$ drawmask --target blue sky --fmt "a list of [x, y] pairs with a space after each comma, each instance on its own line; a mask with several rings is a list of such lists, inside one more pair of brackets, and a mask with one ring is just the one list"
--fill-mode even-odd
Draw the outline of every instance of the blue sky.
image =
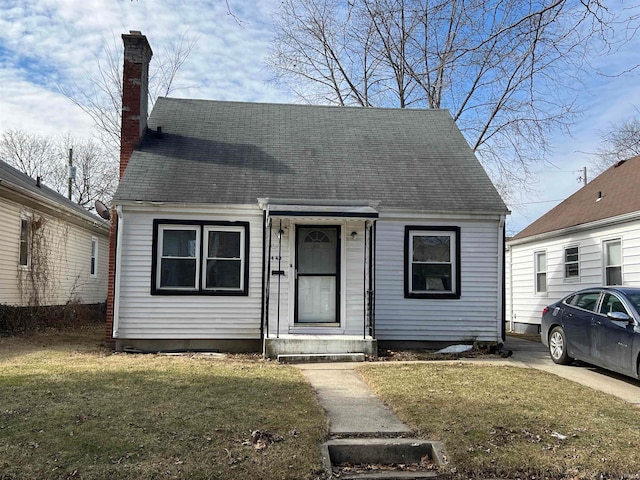
[[[43, 135], [55, 135], [67, 131], [76, 136], [90, 136], [93, 127], [90, 118], [59, 92], [59, 86], [75, 83], [86, 86], [86, 75], [95, 74], [96, 61], [106, 42], [121, 48], [120, 34], [137, 29], [146, 35], [157, 56], [178, 36], [200, 37], [197, 45], [180, 72], [178, 82], [183, 88], [174, 92], [173, 96], [261, 102], [293, 102], [298, 101], [269, 82], [269, 75], [264, 66], [264, 59], [268, 55], [272, 33], [271, 22], [279, 4], [279, 0], [229, 0], [229, 6], [241, 23], [228, 13], [225, 0], [3, 0], [0, 5], [0, 131], [12, 128]], [[633, 115], [640, 106], [640, 68], [626, 75], [607, 77], [598, 74], [584, 79], [584, 90], [578, 101], [584, 112], [577, 120], [570, 136], [560, 132], [553, 133], [551, 144], [553, 149], [549, 164], [538, 166], [531, 184], [532, 190], [523, 196], [520, 204], [509, 205], [513, 213], [507, 224], [508, 234], [514, 234], [582, 186], [577, 180], [583, 167], [589, 167], [591, 155], [598, 147], [600, 132], [607, 130], [612, 123]], [[637, 38], [610, 56], [595, 56], [588, 60], [602, 72], [620, 73], [638, 61], [637, 53], [640, 49], [640, 38]]]

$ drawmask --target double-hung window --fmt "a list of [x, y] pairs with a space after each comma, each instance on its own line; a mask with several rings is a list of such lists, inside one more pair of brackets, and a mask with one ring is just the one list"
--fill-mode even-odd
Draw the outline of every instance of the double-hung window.
[[154, 249], [155, 255], [152, 276], [152, 294], [173, 294], [246, 295], [248, 291], [248, 222], [186, 222], [155, 220], [154, 225]]
[[405, 226], [405, 298], [460, 298], [460, 227], [439, 227]]
[[97, 273], [97, 269], [98, 247], [98, 240], [96, 237], [92, 237], [91, 242], [91, 248], [90, 271], [90, 277], [96, 277]]
[[547, 259], [546, 252], [542, 251], [543, 252], [536, 252], [534, 255], [535, 281], [535, 294], [547, 294]]
[[622, 285], [622, 260], [621, 239], [616, 239], [614, 240], [608, 240], [603, 242], [604, 264], [604, 275], [605, 285]]
[[30, 218], [22, 217], [20, 227], [19, 250], [19, 267], [29, 267], [31, 263], [31, 222]]
[[579, 246], [570, 246], [564, 248], [564, 276], [565, 280], [579, 280]]

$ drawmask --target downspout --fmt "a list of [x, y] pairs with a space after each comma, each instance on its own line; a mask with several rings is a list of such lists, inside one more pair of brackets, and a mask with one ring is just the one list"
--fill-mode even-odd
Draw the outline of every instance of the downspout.
[[267, 269], [266, 276], [267, 274], [266, 287], [265, 312], [266, 321], [265, 322], [266, 338], [269, 338], [269, 315], [270, 291], [271, 273], [270, 275], [271, 263], [272, 235], [272, 221], [270, 218], [268, 222], [269, 228], [269, 241], [267, 263]]
[[281, 293], [281, 266], [282, 244], [282, 236], [283, 232], [282, 227], [282, 221], [280, 218], [279, 223], [278, 238], [279, 242], [278, 249], [278, 274], [277, 297], [277, 332], [276, 338], [279, 338], [280, 328], [280, 315]]
[[120, 289], [120, 280], [122, 249], [124, 218], [123, 218], [122, 205], [116, 206], [117, 224], [115, 258], [114, 285], [113, 313], [112, 332], [113, 338], [118, 338], [119, 334], [118, 330], [119, 324], [119, 311]]
[[262, 263], [261, 268], [262, 272], [261, 287], [262, 285], [261, 294], [261, 316], [260, 335], [260, 339], [262, 343], [264, 339], [265, 311], [265, 291], [266, 279], [265, 275], [266, 257], [266, 210], [263, 210], [262, 237]]
[[363, 339], [366, 339], [367, 323], [367, 305], [368, 301], [367, 288], [367, 265], [368, 261], [367, 256], [367, 222], [365, 219], [364, 226], [364, 233], [363, 256]]
[[499, 223], [498, 240], [498, 270], [499, 276], [498, 276], [500, 283], [498, 291], [498, 318], [501, 324], [500, 328], [501, 340], [503, 343], [506, 338], [506, 326], [505, 317], [506, 303], [505, 298], [506, 294], [505, 290], [506, 286], [505, 271], [505, 215], [501, 215]]
[[375, 290], [376, 280], [376, 265], [377, 221], [373, 220], [370, 244], [371, 253], [370, 256], [370, 292], [371, 298], [370, 305], [371, 303], [370, 312], [371, 317], [370, 324], [371, 334], [372, 338], [376, 339], [375, 322], [376, 298]]

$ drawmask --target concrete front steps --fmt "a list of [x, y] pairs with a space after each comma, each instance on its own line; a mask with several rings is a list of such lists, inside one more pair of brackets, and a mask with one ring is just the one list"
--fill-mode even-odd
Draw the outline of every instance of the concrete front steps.
[[321, 446], [321, 453], [323, 461], [323, 468], [328, 478], [340, 478], [344, 480], [409, 480], [428, 479], [433, 480], [447, 478], [444, 474], [440, 473], [440, 469], [445, 464], [442, 444], [438, 442], [408, 438], [343, 438], [331, 440]]
[[279, 338], [269, 337], [264, 339], [264, 353], [266, 357], [288, 363], [335, 362], [360, 362], [365, 361], [367, 357], [377, 357], [377, 340], [370, 337], [339, 335], [304, 335], [282, 334]]

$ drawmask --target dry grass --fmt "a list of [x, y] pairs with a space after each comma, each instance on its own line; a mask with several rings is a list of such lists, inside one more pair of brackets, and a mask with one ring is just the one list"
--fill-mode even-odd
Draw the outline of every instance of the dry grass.
[[458, 478], [584, 479], [640, 478], [640, 456], [637, 449], [640, 444], [640, 409], [622, 401], [544, 372], [514, 367], [459, 364], [432, 364], [372, 364], [361, 367], [360, 371], [373, 389], [423, 438], [443, 441], [449, 461], [449, 471]]
[[326, 421], [311, 389], [297, 369], [268, 362], [235, 358], [214, 360], [200, 357], [173, 357], [150, 355], [113, 354], [99, 345], [103, 329], [89, 328], [78, 333], [42, 334], [21, 338], [0, 338], [0, 479], [55, 478], [109, 479], [192, 478], [223, 479], [302, 479], [315, 477], [320, 466], [318, 446], [326, 437]]

